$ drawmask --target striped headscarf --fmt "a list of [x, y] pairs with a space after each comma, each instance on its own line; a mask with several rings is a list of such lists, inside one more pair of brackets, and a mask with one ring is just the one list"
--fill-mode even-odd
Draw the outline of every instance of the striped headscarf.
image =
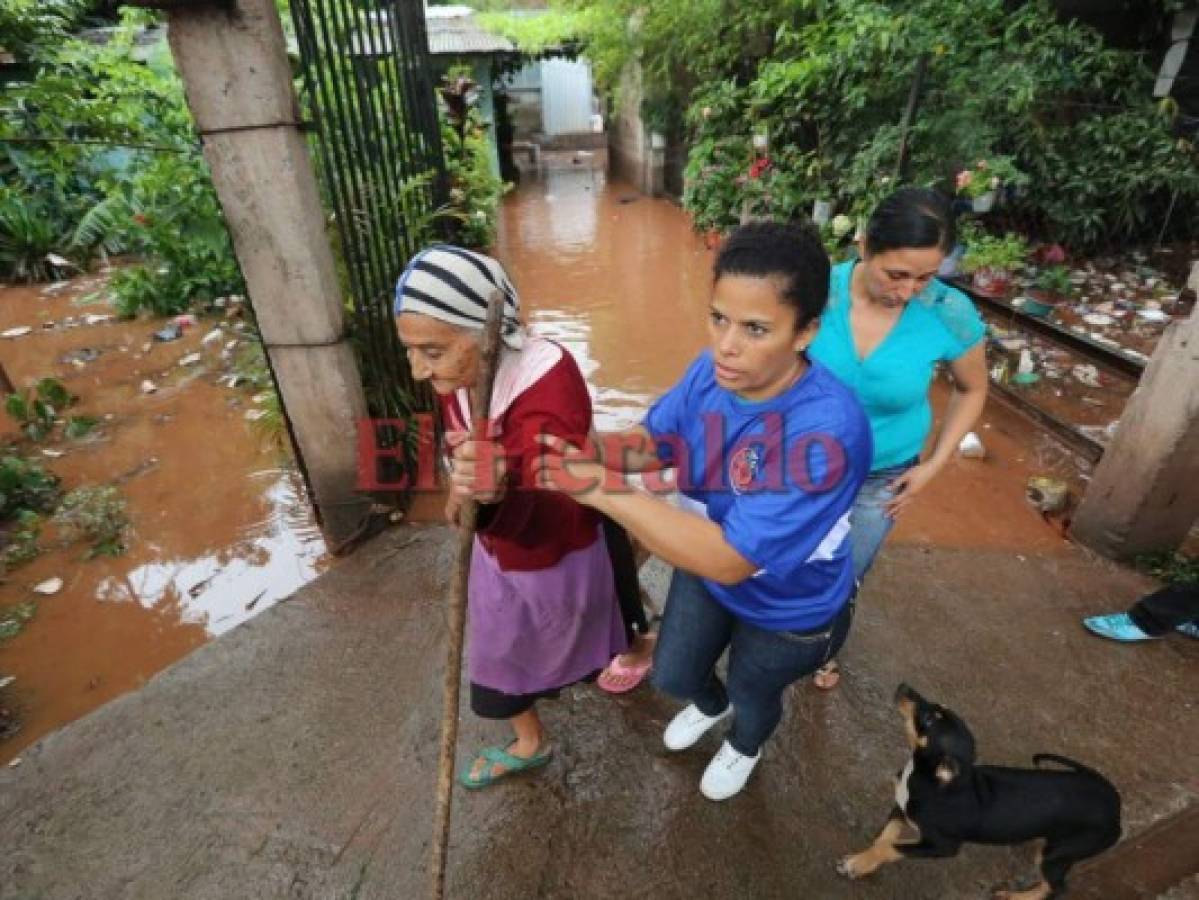
[[451, 245], [436, 245], [417, 254], [407, 266], [397, 283], [393, 313], [420, 313], [456, 326], [481, 330], [485, 325], [488, 300], [493, 290], [499, 289], [504, 297], [502, 336], [504, 344], [511, 349], [521, 349], [523, 330], [519, 317], [519, 297], [501, 264], [491, 257]]

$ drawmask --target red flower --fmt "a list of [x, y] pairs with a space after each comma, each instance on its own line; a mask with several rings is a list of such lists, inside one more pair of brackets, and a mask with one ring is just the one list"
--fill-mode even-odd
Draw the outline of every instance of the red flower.
[[749, 178], [754, 179], [760, 178], [771, 168], [771, 163], [768, 158], [763, 157], [754, 161], [749, 170]]
[[142, 226], [148, 225], [150, 221], [147, 215], [141, 213], [137, 213], [132, 216], [132, 221], [136, 224]]

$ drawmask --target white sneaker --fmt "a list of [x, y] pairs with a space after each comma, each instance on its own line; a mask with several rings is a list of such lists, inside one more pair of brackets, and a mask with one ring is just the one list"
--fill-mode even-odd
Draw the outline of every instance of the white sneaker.
[[726, 740], [706, 769], [700, 784], [701, 793], [710, 800], [721, 801], [732, 797], [741, 791], [761, 757], [761, 751], [754, 757], [744, 755], [735, 750]]
[[723, 712], [716, 716], [707, 716], [692, 703], [675, 716], [666, 729], [663, 735], [663, 741], [667, 749], [678, 751], [691, 747], [714, 725], [732, 713], [732, 707], [730, 703]]

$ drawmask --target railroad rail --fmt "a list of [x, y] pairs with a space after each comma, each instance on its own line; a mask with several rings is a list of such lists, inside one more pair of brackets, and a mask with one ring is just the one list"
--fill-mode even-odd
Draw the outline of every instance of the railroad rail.
[[[1137, 381], [1143, 373], [1146, 363], [1140, 354], [1103, 344], [1079, 332], [1025, 312], [1005, 301], [979, 293], [963, 278], [949, 278], [948, 282], [971, 298], [980, 308], [1007, 319], [1011, 323], [1045, 338], [1113, 374]], [[1011, 408], [1029, 418], [1052, 434], [1067, 446], [1092, 463], [1098, 463], [1105, 450], [1104, 445], [1078, 428], [1036, 405], [1020, 392], [1004, 384], [991, 380], [992, 395]]]

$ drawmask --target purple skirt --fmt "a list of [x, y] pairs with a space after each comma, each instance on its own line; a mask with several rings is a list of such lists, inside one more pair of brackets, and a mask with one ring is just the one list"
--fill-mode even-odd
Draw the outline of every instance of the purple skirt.
[[509, 694], [529, 694], [569, 685], [606, 666], [612, 657], [624, 651], [627, 645], [614, 585], [612, 567], [600, 529], [594, 543], [567, 555], [551, 568], [527, 571], [504, 571], [476, 538], [473, 549], [468, 591], [468, 656], [470, 681]]

